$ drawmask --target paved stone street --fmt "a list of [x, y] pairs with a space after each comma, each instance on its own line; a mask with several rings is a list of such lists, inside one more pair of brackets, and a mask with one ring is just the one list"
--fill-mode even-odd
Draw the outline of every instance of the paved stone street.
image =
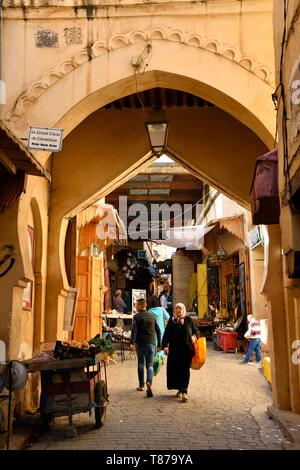
[[46, 432], [32, 445], [31, 449], [55, 450], [62, 449], [107, 450], [128, 449], [132, 450], [205, 449], [281, 449], [281, 444], [286, 441], [277, 425], [265, 413], [267, 404], [271, 403], [271, 389], [255, 364], [244, 366], [239, 364], [242, 356], [213, 350], [209, 342], [207, 362], [200, 371], [192, 371], [189, 391], [190, 399], [188, 403], [183, 403], [174, 397], [175, 391], [166, 390], [166, 376], [165, 364], [153, 384], [154, 398], [146, 398], [145, 393], [136, 391], [137, 381], [136, 361], [132, 357], [117, 365], [113, 364], [108, 367], [108, 377], [110, 397], [105, 424], [101, 429], [94, 429], [94, 418], [85, 413], [74, 417], [74, 422], [78, 431], [78, 437], [67, 439], [64, 431], [67, 423], [66, 417], [57, 419], [50, 432]]

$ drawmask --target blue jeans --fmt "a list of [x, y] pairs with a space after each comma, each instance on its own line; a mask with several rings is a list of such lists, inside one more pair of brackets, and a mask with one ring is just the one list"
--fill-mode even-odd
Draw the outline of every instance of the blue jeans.
[[256, 355], [256, 362], [258, 362], [261, 360], [260, 343], [260, 339], [250, 339], [250, 342], [246, 356], [243, 362], [248, 363], [251, 357], [253, 352], [255, 351]]
[[143, 388], [145, 384], [144, 379], [144, 367], [146, 361], [147, 377], [147, 382], [152, 383], [154, 371], [153, 370], [153, 359], [155, 352], [155, 345], [149, 344], [143, 344], [139, 343], [141, 344], [136, 344], [136, 351], [138, 362], [138, 372], [139, 386]]
[[112, 340], [112, 332], [103, 332], [102, 334], [102, 338], [106, 338], [107, 339]]

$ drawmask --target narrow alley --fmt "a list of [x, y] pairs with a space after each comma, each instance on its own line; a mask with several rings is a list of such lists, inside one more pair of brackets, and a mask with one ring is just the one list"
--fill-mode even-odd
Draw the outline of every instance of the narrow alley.
[[146, 398], [146, 393], [136, 391], [137, 381], [136, 360], [127, 352], [126, 361], [108, 366], [108, 381], [110, 397], [106, 418], [103, 428], [95, 429], [93, 416], [89, 417], [88, 413], [74, 416], [74, 423], [77, 428], [78, 436], [74, 438], [66, 438], [67, 418], [56, 418], [55, 423], [49, 432], [45, 432], [30, 448], [34, 450], [127, 450], [226, 449], [281, 449], [281, 445], [285, 440], [279, 428], [265, 413], [268, 404], [271, 404], [271, 391], [266, 381], [255, 364], [245, 366], [239, 365], [242, 355], [224, 354], [213, 350], [212, 345], [208, 344], [208, 355], [206, 365], [199, 371], [191, 370], [190, 391], [190, 401], [186, 404], [175, 398], [175, 392], [166, 390], [166, 365], [154, 379], [154, 398]]

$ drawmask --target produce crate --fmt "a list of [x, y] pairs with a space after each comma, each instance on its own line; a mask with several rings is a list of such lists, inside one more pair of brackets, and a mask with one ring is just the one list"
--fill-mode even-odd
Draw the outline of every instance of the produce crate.
[[63, 346], [61, 341], [56, 341], [54, 352], [54, 357], [57, 359], [63, 359], [82, 358], [87, 357], [94, 358], [97, 353], [99, 352], [99, 348], [83, 349], [77, 348], [65, 345], [64, 344]]

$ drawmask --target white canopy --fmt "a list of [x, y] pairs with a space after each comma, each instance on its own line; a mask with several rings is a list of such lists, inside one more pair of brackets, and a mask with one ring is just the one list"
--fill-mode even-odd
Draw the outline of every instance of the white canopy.
[[176, 248], [185, 248], [189, 250], [198, 250], [202, 248], [204, 243], [204, 236], [211, 230], [216, 226], [214, 225], [209, 226], [199, 225], [190, 226], [176, 227], [170, 229], [166, 231], [167, 238], [163, 240], [154, 240], [157, 242], [169, 246]]

